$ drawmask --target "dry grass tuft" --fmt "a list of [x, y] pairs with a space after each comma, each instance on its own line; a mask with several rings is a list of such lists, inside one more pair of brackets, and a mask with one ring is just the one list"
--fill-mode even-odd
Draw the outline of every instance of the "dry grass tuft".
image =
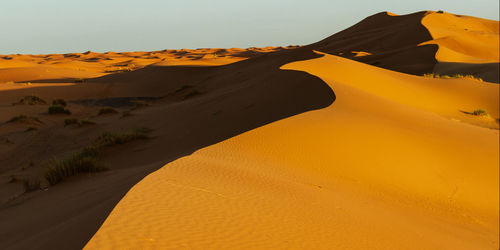
[[428, 73], [430, 74], [425, 74], [422, 76], [431, 78], [448, 79], [467, 79], [483, 82], [483, 79], [475, 76], [473, 75], [464, 75], [460, 74], [450, 75], [441, 75], [433, 73]]
[[66, 178], [72, 176], [82, 173], [93, 173], [103, 171], [107, 169], [99, 160], [99, 153], [104, 147], [127, 143], [136, 140], [149, 138], [148, 134], [152, 130], [145, 128], [139, 128], [126, 133], [116, 133], [106, 132], [98, 137], [88, 146], [77, 152], [71, 154], [61, 160], [54, 158], [46, 168], [44, 176], [51, 185], [54, 185], [60, 182]]
[[28, 95], [30, 96], [26, 96], [19, 100], [18, 102], [12, 103], [12, 105], [30, 105], [43, 104], [47, 104], [45, 100], [44, 100], [38, 96], [34, 95]]

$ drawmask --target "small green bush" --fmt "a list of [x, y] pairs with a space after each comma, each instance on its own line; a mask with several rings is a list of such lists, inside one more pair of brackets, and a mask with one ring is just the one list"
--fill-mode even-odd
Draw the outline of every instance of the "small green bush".
[[476, 116], [488, 116], [488, 114], [485, 110], [479, 109], [478, 110], [474, 110], [472, 114]]
[[67, 102], [63, 99], [55, 99], [52, 101], [52, 105], [59, 105], [65, 107], [67, 106]]
[[38, 96], [34, 95], [28, 95], [30, 96], [26, 96], [21, 99], [19, 99], [21, 100], [12, 104], [15, 105], [26, 105], [24, 104], [31, 105], [42, 104], [46, 104], [46, 101], [42, 99]]
[[60, 105], [56, 105], [52, 104], [54, 105], [49, 106], [48, 111], [49, 114], [65, 114], [69, 115], [72, 113], [67, 109], [65, 109], [65, 107]]

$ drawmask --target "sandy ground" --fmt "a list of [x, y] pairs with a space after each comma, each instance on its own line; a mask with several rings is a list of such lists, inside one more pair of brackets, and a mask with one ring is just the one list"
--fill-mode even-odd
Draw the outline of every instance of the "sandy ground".
[[[117, 206], [97, 233], [87, 245], [85, 249], [118, 248], [253, 249], [329, 249], [333, 248], [376, 249], [491, 249], [498, 247], [498, 130], [473, 126], [438, 114], [446, 109], [458, 117], [463, 115], [455, 108], [461, 105], [488, 106], [498, 115], [498, 84], [480, 85], [472, 81], [454, 80], [435, 80], [427, 90], [436, 93], [436, 97], [428, 95], [411, 104], [411, 95], [420, 96], [425, 79], [384, 70], [338, 57], [326, 55], [322, 58], [288, 64], [283, 69], [301, 70], [320, 77], [335, 91], [338, 100], [328, 108], [299, 115], [267, 125], [198, 151], [192, 155], [173, 162], [147, 177], [133, 188]], [[472, 98], [447, 98], [448, 90], [458, 86]], [[399, 95], [393, 97], [388, 89], [404, 82], [407, 93], [393, 88]], [[363, 76], [353, 77], [350, 71], [364, 72]], [[439, 110], [425, 109], [438, 106]], [[491, 89], [483, 92], [482, 87]]]
[[[401, 16], [384, 12], [369, 17], [349, 28], [317, 43], [301, 46], [231, 49], [166, 50], [149, 52], [94, 52], [42, 55], [0, 55], [0, 222], [0, 249], [109, 249], [211, 249], [340, 248], [399, 249], [498, 249], [499, 84], [498, 80], [498, 21], [434, 12], [422, 12]], [[104, 149], [100, 158], [110, 170], [101, 173], [73, 176], [52, 187], [43, 177], [45, 166], [54, 157], [62, 157], [82, 148], [105, 131], [122, 132], [139, 127], [152, 128], [151, 138]], [[431, 72], [449, 74], [472, 74], [484, 78], [484, 82], [467, 79], [435, 79], [418, 75]], [[72, 115], [48, 115], [47, 110], [51, 100], [65, 98]], [[27, 95], [37, 95], [48, 103], [33, 105], [12, 105]], [[80, 127], [63, 125], [66, 118], [87, 119], [95, 124]], [[28, 192], [22, 187], [25, 180], [41, 180], [41, 188]], [[117, 114], [97, 115], [102, 107], [113, 107]], [[27, 119], [11, 123], [9, 119], [25, 114]], [[485, 110], [489, 116], [471, 115], [477, 109]], [[123, 117], [121, 112], [131, 112], [131, 116]], [[137, 100], [144, 105], [134, 109]]]

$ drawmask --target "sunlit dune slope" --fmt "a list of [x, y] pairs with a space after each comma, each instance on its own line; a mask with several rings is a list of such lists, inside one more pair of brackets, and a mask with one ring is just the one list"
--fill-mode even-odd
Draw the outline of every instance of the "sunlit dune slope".
[[[431, 72], [436, 62], [434, 56], [437, 50], [437, 45], [424, 45], [420, 46], [418, 45], [433, 38], [428, 31], [421, 23], [422, 19], [428, 12], [419, 12], [407, 15], [397, 15], [386, 12], [382, 12], [368, 17], [358, 23], [319, 42], [309, 45], [310, 48], [323, 52], [348, 58], [384, 68], [406, 73], [417, 74], [421, 74]], [[356, 52], [370, 53], [360, 58]]]
[[[320, 79], [304, 72], [279, 70], [281, 65], [295, 61], [319, 57], [310, 50], [300, 48], [261, 55], [224, 66], [165, 66], [153, 65], [128, 72], [121, 72], [79, 82], [71, 80], [58, 83], [0, 83], [0, 249], [49, 249], [81, 249], [95, 233], [115, 206], [129, 189], [150, 173], [160, 168], [167, 163], [200, 149], [269, 123], [307, 111], [326, 107], [336, 100], [333, 91]], [[110, 147], [100, 154], [99, 160], [109, 169], [103, 173], [77, 175], [50, 187], [43, 177], [46, 165], [56, 157], [61, 160], [88, 145], [105, 132], [121, 133], [144, 127], [151, 129], [150, 139]], [[50, 115], [46, 112], [51, 102], [58, 98], [66, 99], [71, 115]], [[40, 178], [44, 189], [26, 193], [21, 178]], [[46, 101], [46, 105], [11, 105], [23, 97], [34, 94]], [[29, 129], [33, 125], [26, 122], [6, 122], [19, 115], [25, 115], [34, 120], [38, 119], [44, 123]], [[96, 123], [87, 126], [66, 125], [66, 118], [84, 119]], [[99, 116], [102, 107], [113, 107], [118, 113]], [[136, 107], [135, 100], [143, 101], [144, 106]], [[131, 116], [124, 116], [122, 112], [132, 112]]]
[[500, 44], [499, 37], [499, 22], [470, 16], [456, 15], [444, 12], [445, 13], [432, 13], [427, 15], [422, 19], [422, 23], [429, 31], [433, 39], [422, 44], [436, 44], [439, 48], [435, 56], [438, 62], [434, 68], [434, 72], [447, 75], [460, 74], [472, 74], [491, 82], [499, 83], [499, 56], [500, 52], [499, 48]]
[[447, 13], [432, 13], [427, 15], [422, 19], [422, 23], [429, 31], [434, 39], [423, 44], [437, 44], [439, 48], [436, 54], [436, 59], [440, 62], [486, 63], [499, 61], [499, 22], [491, 20], [468, 16], [464, 16]]
[[[498, 163], [499, 153], [498, 130], [454, 120], [462, 117], [458, 110], [485, 105], [494, 116], [498, 117], [498, 86], [467, 80], [434, 80], [387, 71], [327, 54], [321, 58], [287, 64], [281, 69], [306, 71], [323, 79], [335, 92], [337, 100], [327, 108], [298, 115], [261, 127], [208, 147], [171, 163], [147, 177], [128, 192], [87, 245], [85, 249], [122, 248], [248, 249], [337, 249], [342, 248], [367, 249], [498, 249]], [[404, 82], [404, 87], [395, 87]]]

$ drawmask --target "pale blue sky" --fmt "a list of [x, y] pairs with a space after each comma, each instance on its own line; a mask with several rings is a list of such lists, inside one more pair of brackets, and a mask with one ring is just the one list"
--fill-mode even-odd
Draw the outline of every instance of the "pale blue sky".
[[83, 52], [89, 50], [101, 52], [110, 51], [143, 51], [168, 49], [218, 47], [247, 47], [258, 46], [301, 45], [315, 42], [346, 28], [368, 16], [383, 11], [388, 11], [398, 14], [405, 14], [423, 10], [442, 10], [458, 14], [463, 14], [498, 20], [499, 0], [368, 0], [350, 0], [346, 1], [328, 0], [186, 0], [0, 0], [0, 54], [27, 53], [50, 53]]

